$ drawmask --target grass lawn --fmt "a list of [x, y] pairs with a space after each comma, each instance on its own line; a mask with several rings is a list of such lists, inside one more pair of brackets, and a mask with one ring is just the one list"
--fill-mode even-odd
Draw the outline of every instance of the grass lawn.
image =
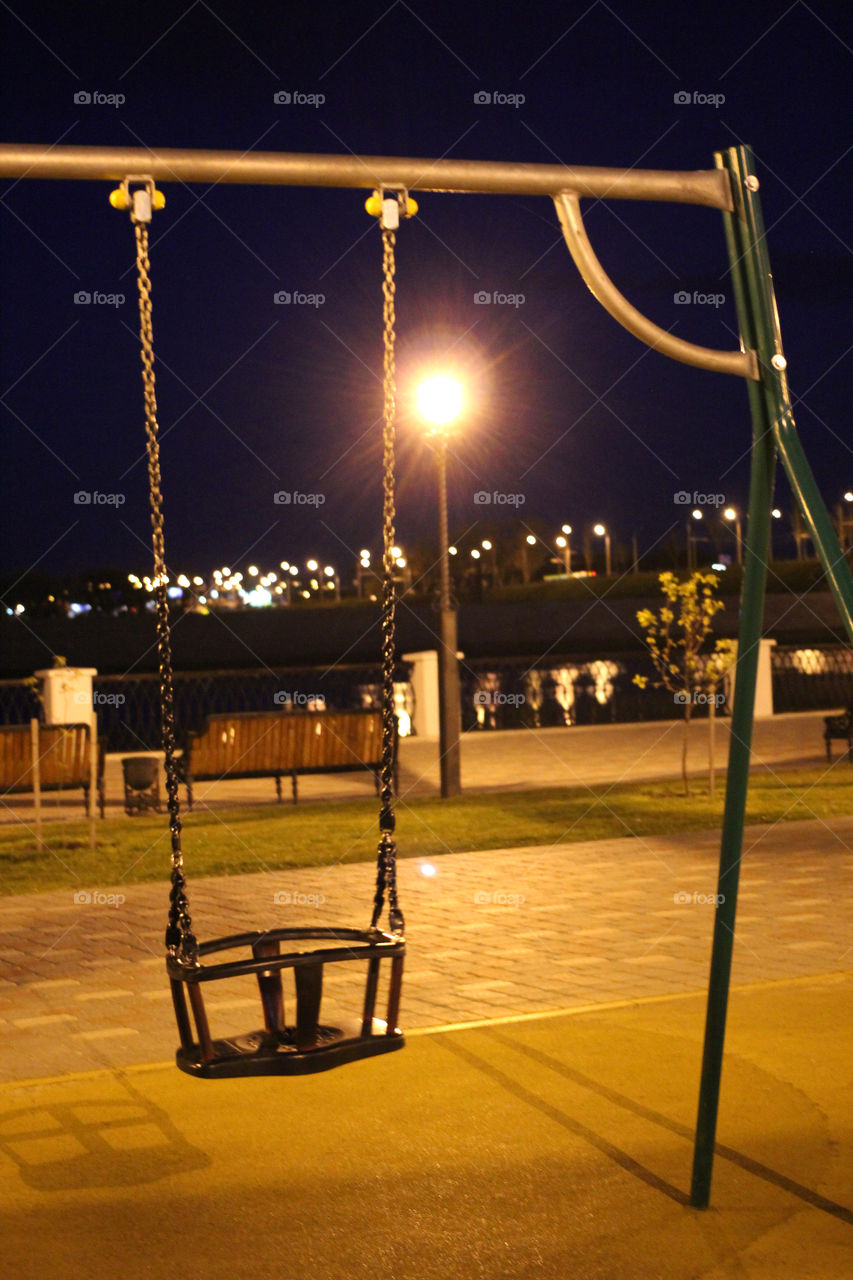
[[[724, 787], [711, 799], [698, 781], [690, 798], [679, 794], [677, 783], [601, 786], [594, 792], [584, 788], [472, 793], [453, 799], [416, 799], [398, 806], [399, 855], [436, 857], [446, 853], [706, 830], [720, 826]], [[185, 818], [183, 846], [189, 878], [374, 859], [377, 835], [377, 802], [304, 803], [297, 807], [275, 805], [188, 814]], [[9, 894], [149, 881], [168, 877], [170, 847], [165, 817], [122, 817], [98, 822], [98, 849], [87, 848], [87, 826], [83, 821], [44, 824], [45, 849], [37, 850], [32, 834], [25, 826], [0, 826], [0, 893]], [[748, 813], [750, 824], [853, 814], [853, 770], [823, 767], [755, 774], [751, 780]]]

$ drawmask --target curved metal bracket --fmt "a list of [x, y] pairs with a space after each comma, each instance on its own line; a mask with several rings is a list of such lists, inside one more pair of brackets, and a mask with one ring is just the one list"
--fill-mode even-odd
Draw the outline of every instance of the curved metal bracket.
[[596, 299], [623, 327], [649, 346], [673, 359], [711, 371], [727, 373], [753, 380], [759, 380], [758, 360], [755, 351], [720, 351], [686, 341], [661, 328], [636, 309], [619, 291], [607, 275], [592, 249], [583, 224], [578, 197], [567, 191], [553, 196], [563, 234], [572, 257], [583, 279]]

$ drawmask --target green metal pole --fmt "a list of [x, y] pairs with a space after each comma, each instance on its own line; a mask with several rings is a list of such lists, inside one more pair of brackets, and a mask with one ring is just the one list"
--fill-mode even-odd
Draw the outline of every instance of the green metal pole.
[[752, 153], [741, 146], [715, 156], [716, 165], [731, 176], [734, 212], [723, 214], [736, 305], [743, 346], [757, 351], [761, 381], [748, 383], [753, 426], [752, 469], [737, 670], [715, 921], [690, 1203], [705, 1208], [709, 1203], [735, 925], [738, 882], [747, 794], [755, 690], [769, 546], [774, 462], [777, 449], [847, 630], [853, 642], [853, 579], [797, 434], [790, 403], [780, 330]]
[[761, 279], [756, 246], [746, 214], [746, 204], [758, 205], [749, 153], [743, 148], [736, 148], [715, 157], [718, 166], [731, 175], [735, 212], [723, 215], [742, 344], [758, 352], [761, 381], [748, 383], [753, 429], [750, 490], [735, 686], [713, 942], [690, 1203], [703, 1209], [709, 1203], [734, 936], [738, 885], [748, 783], [756, 685], [770, 539], [770, 526], [775, 460], [773, 425], [779, 401], [778, 374], [771, 361], [775, 353], [773, 321], [767, 305], [772, 299], [772, 287]]

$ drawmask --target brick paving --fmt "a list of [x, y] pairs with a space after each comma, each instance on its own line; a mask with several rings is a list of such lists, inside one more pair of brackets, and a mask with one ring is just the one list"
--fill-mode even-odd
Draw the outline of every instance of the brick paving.
[[[409, 941], [402, 1022], [413, 1028], [702, 989], [707, 981], [719, 836], [711, 834], [616, 839], [578, 844], [445, 855], [430, 862], [402, 860], [398, 876]], [[70, 890], [0, 899], [0, 1080], [10, 1080], [168, 1059], [176, 1039], [161, 950], [169, 886], [100, 886], [83, 901]], [[853, 876], [853, 816], [748, 829], [740, 890], [734, 980], [745, 984], [853, 968], [850, 889]], [[677, 771], [680, 746], [672, 723], [468, 737], [462, 752], [467, 785], [500, 788], [587, 781], [589, 785]], [[277, 924], [367, 925], [374, 875], [370, 863], [190, 880], [191, 906], [199, 937], [214, 937]], [[821, 759], [820, 716], [800, 714], [757, 723], [754, 759], [758, 766]], [[248, 977], [208, 988], [214, 1035], [252, 1029], [260, 1022], [258, 998]], [[358, 1009], [362, 974], [346, 964], [328, 972], [324, 1010]], [[403, 786], [432, 788], [435, 743], [403, 743]], [[270, 783], [219, 784], [203, 803], [269, 802]], [[305, 780], [338, 796], [340, 787], [371, 787], [369, 778]]]
[[[717, 835], [618, 839], [553, 847], [445, 855], [428, 865], [417, 859], [402, 861], [399, 877], [409, 939], [403, 1022], [412, 1028], [701, 989], [707, 980], [717, 860]], [[125, 902], [75, 902], [70, 890], [0, 900], [0, 1030], [3, 1046], [0, 1079], [9, 1080], [168, 1059], [174, 1050], [175, 1034], [161, 951], [167, 892], [162, 884], [102, 888], [125, 895]], [[811, 821], [748, 829], [741, 883], [733, 981], [744, 984], [853, 968], [851, 889], [853, 878], [853, 816], [832, 823]], [[367, 924], [373, 883], [369, 863], [199, 880], [191, 884], [192, 909], [201, 936], [215, 936], [276, 923]], [[252, 1030], [260, 1019], [250, 978], [216, 984], [209, 997], [215, 1031]], [[345, 965], [326, 985], [330, 1007], [344, 1007], [348, 990], [358, 1006], [361, 974]], [[274, 894], [289, 893], [291, 906], [275, 905]]]

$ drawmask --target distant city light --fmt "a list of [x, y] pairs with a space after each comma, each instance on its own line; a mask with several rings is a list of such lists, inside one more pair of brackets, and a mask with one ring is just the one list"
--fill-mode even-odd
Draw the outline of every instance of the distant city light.
[[272, 604], [272, 595], [268, 589], [258, 586], [250, 590], [242, 593], [242, 597], [245, 603], [250, 607], [264, 607]]

